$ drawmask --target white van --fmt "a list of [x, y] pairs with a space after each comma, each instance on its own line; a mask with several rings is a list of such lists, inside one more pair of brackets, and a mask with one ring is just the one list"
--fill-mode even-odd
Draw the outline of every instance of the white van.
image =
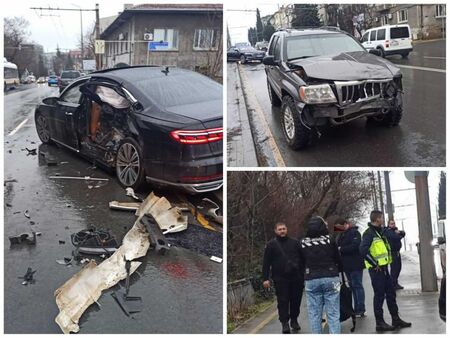
[[370, 29], [366, 31], [361, 39], [361, 43], [367, 50], [376, 49], [380, 50], [381, 56], [384, 57], [388, 55], [393, 55], [397, 54], [401, 55], [405, 59], [413, 49], [412, 44], [411, 31], [408, 24], [401, 24], [399, 25], [389, 25]]

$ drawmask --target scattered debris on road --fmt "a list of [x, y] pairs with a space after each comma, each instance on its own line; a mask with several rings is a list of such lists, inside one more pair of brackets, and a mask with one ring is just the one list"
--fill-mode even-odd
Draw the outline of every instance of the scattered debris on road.
[[109, 202], [109, 208], [114, 210], [133, 211], [138, 210], [140, 205], [140, 203], [134, 202], [126, 202], [113, 201]]
[[28, 209], [24, 211], [24, 215], [26, 218], [30, 218], [30, 215]]
[[36, 244], [36, 239], [37, 233], [33, 231], [31, 235], [27, 233], [25, 233], [15, 236], [9, 236], [10, 244], [13, 245], [23, 244], [34, 245]]
[[37, 148], [30, 149], [26, 148], [21, 150], [26, 150], [28, 152], [26, 156], [32, 155], [34, 155], [32, 156], [37, 155]]
[[131, 197], [136, 200], [140, 202], [142, 202], [142, 199], [140, 197], [136, 196], [134, 191], [133, 188], [129, 187], [127, 187], [126, 190], [126, 195]]
[[50, 179], [62, 179], [77, 180], [96, 181], [109, 181], [109, 179], [105, 178], [98, 178], [87, 176], [82, 177], [70, 176], [61, 176], [56, 175], [52, 176], [49, 176]]
[[71, 241], [73, 245], [77, 248], [77, 252], [85, 254], [91, 254], [95, 255], [108, 254], [108, 255], [115, 252], [119, 246], [119, 244], [115, 237], [107, 231], [90, 227], [92, 228], [85, 229], [71, 235]]
[[223, 259], [219, 257], [213, 256], [211, 256], [210, 259], [211, 260], [218, 263], [222, 263]]
[[23, 277], [19, 277], [19, 279], [23, 279], [22, 285], [34, 284], [36, 280], [34, 278], [34, 274], [35, 274], [37, 270], [35, 270], [33, 271], [31, 267], [28, 267], [26, 274]]

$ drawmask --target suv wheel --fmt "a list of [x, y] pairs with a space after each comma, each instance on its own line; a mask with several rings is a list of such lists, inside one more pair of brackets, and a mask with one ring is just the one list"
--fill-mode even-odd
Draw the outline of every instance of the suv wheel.
[[284, 96], [282, 101], [281, 116], [281, 123], [286, 141], [291, 148], [295, 150], [301, 149], [306, 147], [310, 140], [311, 132], [301, 121], [294, 102], [292, 98], [288, 96]]
[[402, 107], [399, 107], [392, 109], [382, 115], [380, 115], [369, 118], [369, 121], [374, 122], [381, 125], [388, 126], [395, 126], [399, 125], [400, 122], [402, 117]]
[[240, 58], [240, 62], [241, 64], [245, 64], [246, 62], [246, 60], [245, 55], [241, 55]]
[[406, 52], [401, 54], [402, 58], [405, 58], [403, 59], [408, 58], [409, 52]]
[[377, 47], [377, 48], [380, 52], [380, 57], [385, 58], [385, 52], [383, 48], [381, 47]]
[[267, 80], [267, 84], [270, 101], [272, 105], [272, 106], [279, 107], [281, 106], [282, 102], [273, 89], [268, 81]]
[[142, 157], [142, 152], [139, 145], [131, 138], [125, 138], [122, 142], [117, 152], [116, 159], [116, 174], [120, 184], [125, 187], [130, 187], [134, 189], [139, 188], [143, 182], [145, 177], [143, 164]]
[[47, 117], [40, 113], [41, 112], [36, 112], [35, 115], [35, 121], [36, 129], [38, 136], [42, 143], [47, 144], [52, 143], [50, 136], [49, 122], [48, 121]]

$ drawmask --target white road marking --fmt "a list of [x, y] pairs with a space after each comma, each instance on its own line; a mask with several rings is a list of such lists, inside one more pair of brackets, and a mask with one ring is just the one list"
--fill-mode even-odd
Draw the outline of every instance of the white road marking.
[[446, 57], [436, 57], [428, 56], [424, 56], [424, 58], [433, 59], [446, 59]]
[[412, 66], [402, 65], [396, 64], [397, 67], [402, 68], [413, 69], [427, 71], [433, 72], [446, 73], [446, 70], [444, 69], [431, 68], [425, 67]]
[[15, 129], [8, 134], [8, 136], [12, 136], [13, 135], [24, 125], [28, 122], [28, 118], [27, 118], [19, 124]]

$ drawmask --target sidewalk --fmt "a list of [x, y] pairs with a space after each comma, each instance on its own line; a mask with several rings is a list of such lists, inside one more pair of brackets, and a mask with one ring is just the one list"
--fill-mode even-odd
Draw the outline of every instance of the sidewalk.
[[245, 104], [240, 78], [236, 63], [228, 64], [227, 83], [227, 154], [228, 166], [233, 167], [257, 167], [258, 163]]
[[[421, 290], [418, 257], [416, 252], [406, 252], [402, 254], [402, 262], [403, 266], [398, 282], [406, 288], [397, 292], [397, 301], [399, 308], [401, 318], [412, 323], [412, 327], [396, 331], [396, 333], [407, 334], [442, 334], [446, 333], [445, 323], [439, 318], [438, 309], [438, 292], [422, 293]], [[251, 319], [242, 325], [233, 332], [243, 334], [247, 333], [274, 334], [281, 333], [281, 326], [278, 320], [276, 301], [271, 307]], [[364, 271], [363, 283], [366, 293], [366, 318], [357, 318], [355, 333], [358, 334], [367, 333], [372, 334], [376, 333], [375, 328], [375, 321], [373, 317], [373, 293], [368, 272]], [[300, 334], [311, 333], [309, 326], [306, 305], [306, 296], [303, 295], [299, 321], [301, 328]], [[342, 323], [342, 334], [350, 334], [351, 319]], [[391, 319], [385, 302], [384, 307], [385, 318], [386, 322], [390, 323]]]

